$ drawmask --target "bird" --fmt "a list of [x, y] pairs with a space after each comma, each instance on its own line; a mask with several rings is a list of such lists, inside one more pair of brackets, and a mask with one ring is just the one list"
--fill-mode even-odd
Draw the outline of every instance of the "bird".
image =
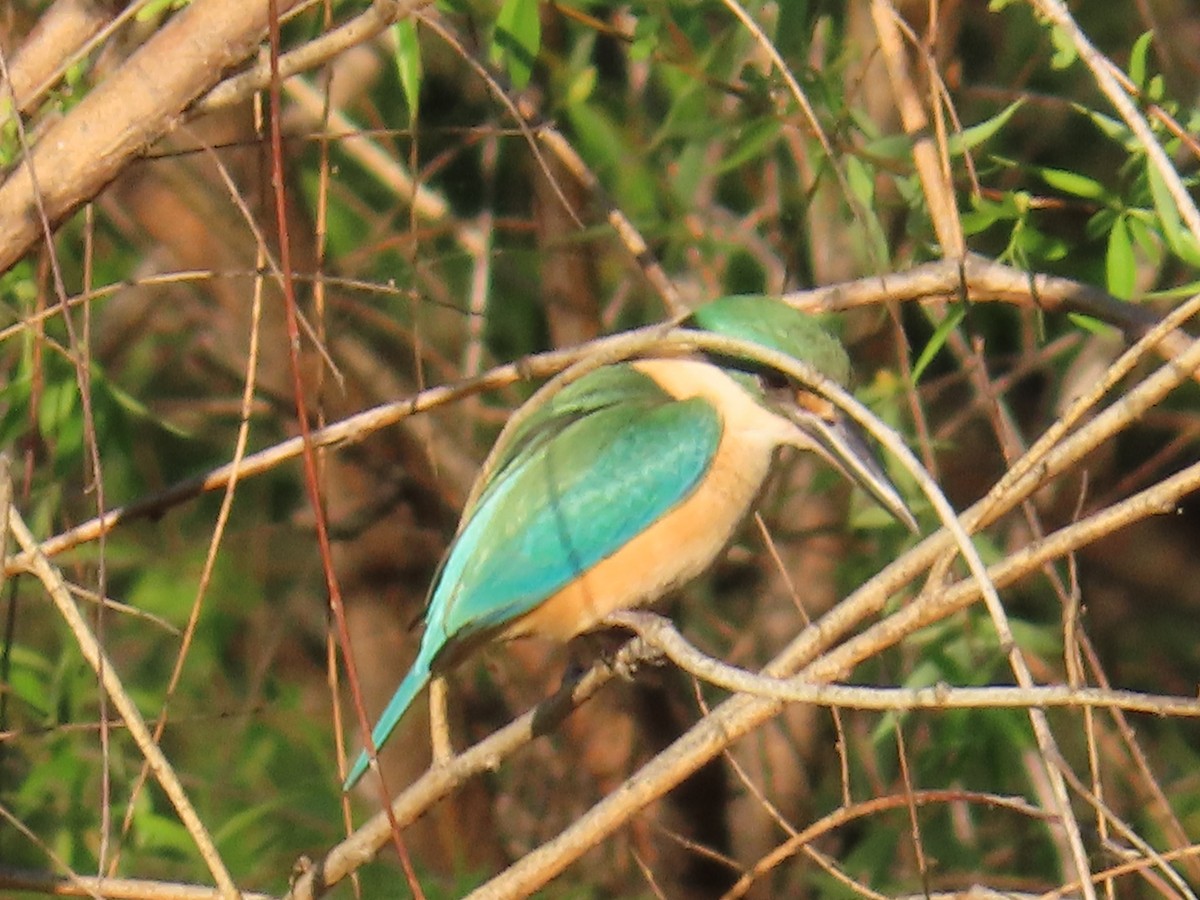
[[[815, 451], [912, 531], [916, 521], [857, 426], [825, 397], [754, 360], [673, 351], [603, 365], [563, 387], [499, 439], [468, 500], [456, 534], [434, 578], [424, 613], [425, 627], [415, 659], [372, 731], [373, 747], [381, 748], [432, 675], [450, 670], [484, 642], [534, 635], [563, 642], [595, 628], [612, 612], [644, 606], [697, 577], [717, 559], [755, 505], [782, 447]], [[805, 363], [841, 386], [850, 383], [850, 363], [844, 347], [815, 319], [770, 296], [736, 295], [713, 300], [695, 309], [682, 326], [746, 341]], [[342, 790], [352, 789], [370, 765], [365, 749], [350, 768]]]

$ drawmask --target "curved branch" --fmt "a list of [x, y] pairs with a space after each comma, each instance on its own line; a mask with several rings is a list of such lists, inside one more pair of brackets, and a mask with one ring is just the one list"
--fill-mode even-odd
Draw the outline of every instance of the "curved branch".
[[698, 679], [734, 693], [788, 702], [852, 709], [903, 712], [922, 710], [1002, 708], [1109, 708], [1163, 716], [1200, 717], [1200, 698], [1169, 696], [1130, 691], [1076, 688], [1063, 685], [1036, 686], [1028, 688], [1009, 686], [957, 687], [940, 682], [927, 688], [895, 688], [819, 683], [797, 676], [783, 679], [754, 673], [709, 656], [690, 643], [666, 617], [645, 611], [624, 611], [609, 615], [603, 623], [632, 631], [682, 669]]
[[[881, 275], [784, 294], [784, 301], [804, 311], [839, 311], [891, 301], [966, 300], [970, 302], [1004, 302], [1059, 313], [1075, 312], [1091, 316], [1120, 328], [1128, 341], [1141, 338], [1161, 321], [1150, 308], [1120, 300], [1097, 287], [1062, 277], [1024, 271], [974, 253], [968, 253], [964, 260], [946, 259], [923, 264], [902, 272]], [[1169, 358], [1183, 351], [1192, 339], [1183, 331], [1173, 331], [1162, 340], [1160, 355]]]

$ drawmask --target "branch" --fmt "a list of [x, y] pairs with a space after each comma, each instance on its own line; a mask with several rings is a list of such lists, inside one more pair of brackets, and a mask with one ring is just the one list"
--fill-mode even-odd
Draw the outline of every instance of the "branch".
[[[522, 896], [547, 883], [574, 861], [624, 824], [633, 813], [655, 801], [735, 741], [778, 714], [782, 702], [740, 695], [731, 698], [631, 776], [617, 789], [555, 838], [525, 856], [472, 895], [476, 899]], [[811, 681], [828, 681], [841, 676], [860, 658], [856, 652], [876, 652], [879, 646], [892, 644], [914, 627], [899, 620], [906, 615], [929, 615], [929, 622], [977, 600], [978, 585], [971, 581], [937, 595], [940, 608], [926, 597], [815, 662], [819, 654], [858, 622], [880, 610], [888, 597], [908, 584], [953, 546], [949, 534], [943, 531], [928, 538], [885, 569], [795, 639], [764, 670], [779, 677], [800, 672]], [[1041, 464], [995, 496], [990, 495], [962, 514], [961, 521], [971, 532], [1023, 501], [1031, 492], [1114, 433], [1189, 377], [1200, 361], [1200, 341], [1195, 341], [1179, 359], [1165, 365], [1043, 458]], [[1112, 508], [1032, 544], [1002, 564], [1009, 568], [990, 572], [993, 581], [1003, 585], [1005, 573], [1023, 572], [1066, 554], [1118, 528], [1167, 509], [1187, 493], [1200, 488], [1200, 468], [1198, 464]]]
[[[215, 888], [208, 886], [149, 880], [75, 875], [69, 878], [52, 873], [12, 868], [0, 865], [0, 886], [6, 889], [64, 896], [102, 897], [106, 900], [213, 900], [221, 896]], [[274, 900], [270, 895], [252, 892], [241, 893], [243, 900]]]
[[[728, 892], [722, 896], [722, 900], [733, 900], [746, 894], [754, 882], [801, 849], [805, 849], [819, 838], [862, 819], [889, 810], [900, 809], [910, 804], [921, 806], [933, 804], [977, 803], [996, 808], [1003, 808], [1031, 818], [1044, 819], [1044, 813], [1021, 798], [958, 790], [924, 790], [896, 796], [885, 796], [841, 807], [822, 817], [799, 832], [793, 834], [750, 868]], [[948, 900], [1017, 900], [1045, 896], [1005, 893], [1001, 895], [973, 888], [966, 893], [923, 895], [926, 900], [936, 897]]]
[[[852, 281], [783, 294], [784, 301], [804, 311], [841, 311], [891, 301], [966, 300], [970, 302], [1003, 302], [1059, 313], [1078, 312], [1119, 327], [1129, 341], [1141, 338], [1161, 320], [1150, 308], [1120, 300], [1097, 287], [1065, 278], [1020, 270], [974, 253], [968, 253], [964, 260], [948, 259], [923, 264], [902, 272], [866, 277]], [[1163, 339], [1159, 352], [1165, 359], [1182, 353], [1191, 340], [1185, 332], [1173, 331]]]
[[992, 708], [1109, 708], [1162, 716], [1200, 717], [1200, 698], [1156, 695], [1133, 691], [1074, 688], [1063, 685], [1039, 686], [1027, 688], [1009, 686], [955, 687], [942, 683], [925, 688], [891, 688], [815, 683], [801, 676], [782, 678], [755, 674], [705, 654], [684, 638], [668, 618], [645, 611], [623, 611], [605, 617], [604, 624], [631, 630], [675, 664], [698, 679], [734, 693], [740, 693], [766, 699], [848, 709], [903, 712], [921, 709]]
[[[39, 204], [52, 224], [59, 222], [75, 208], [97, 195], [128, 163], [173, 126], [187, 106], [219, 79], [221, 72], [245, 59], [257, 46], [266, 31], [268, 4], [263, 0], [194, 0], [147, 40], [114, 74], [90, 91], [68, 115], [48, 129], [0, 186], [0, 273], [26, 254], [42, 235]], [[280, 13], [294, 6], [298, 0], [280, 0]], [[41, 191], [40, 199], [34, 191], [35, 180]]]
[[[870, 0], [870, 11], [904, 131], [912, 141], [912, 154], [915, 166], [943, 255], [958, 261], [965, 252], [966, 244], [955, 200], [947, 155], [930, 134], [929, 119], [910, 74], [897, 21], [899, 14], [892, 4], [883, 0]], [[944, 130], [938, 127], [936, 135], [944, 139]]]
[[[284, 79], [322, 65], [344, 51], [374, 38], [390, 25], [410, 16], [420, 8], [429, 4], [432, 0], [373, 0], [368, 9], [354, 18], [295, 49], [278, 56], [278, 78]], [[272, 75], [270, 60], [263, 60], [247, 70], [227, 79], [214, 87], [186, 111], [189, 118], [212, 112], [241, 102], [269, 86]]]
[[36, 24], [13, 55], [9, 68], [11, 97], [6, 90], [0, 94], [0, 111], [6, 110], [9, 101], [15, 101], [15, 107], [22, 114], [28, 114], [41, 94], [40, 88], [50, 82], [62, 68], [64, 59], [70, 58], [112, 19], [112, 11], [108, 5], [90, 0], [56, 0], [38, 19]]
[[[608, 663], [597, 663], [577, 681], [560, 689], [558, 693], [467, 750], [442, 764], [431, 767], [392, 802], [391, 815], [400, 828], [412, 823], [436, 803], [474, 776], [496, 769], [508, 758], [537, 737], [548, 732], [572, 711], [596, 693], [617, 674], [631, 670], [639, 663], [659, 655], [642, 641], [636, 639], [624, 645]], [[391, 826], [387, 811], [380, 811], [319, 861], [306, 865], [285, 900], [313, 900], [372, 858], [389, 839]]]

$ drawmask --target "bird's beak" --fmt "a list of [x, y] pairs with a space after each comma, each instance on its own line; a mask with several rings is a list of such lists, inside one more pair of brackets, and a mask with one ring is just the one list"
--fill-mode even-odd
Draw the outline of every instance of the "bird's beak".
[[785, 414], [803, 434], [805, 441], [797, 441], [797, 445], [816, 451], [850, 481], [867, 491], [875, 501], [916, 534], [919, 530], [916, 520], [886, 473], [863, 431], [855, 423], [826, 401], [813, 397], [817, 404], [788, 404]]

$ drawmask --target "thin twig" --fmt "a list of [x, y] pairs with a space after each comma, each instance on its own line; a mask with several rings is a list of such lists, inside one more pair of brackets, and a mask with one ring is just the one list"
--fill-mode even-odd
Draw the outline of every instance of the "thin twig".
[[943, 255], [956, 260], [963, 256], [966, 246], [954, 196], [945, 148], [937, 146], [933, 137], [929, 135], [929, 118], [909, 74], [907, 60], [897, 22], [899, 14], [889, 0], [871, 0], [870, 11], [880, 42], [880, 46], [905, 133], [913, 140], [912, 153], [916, 169]]
[[[284, 79], [325, 64], [342, 52], [373, 39], [393, 23], [409, 17], [433, 0], [372, 0], [370, 6], [357, 16], [293, 50], [278, 56], [278, 76]], [[187, 116], [195, 117], [234, 105], [269, 86], [272, 76], [272, 63], [266, 58], [250, 68], [219, 83], [189, 107]]]
[[[64, 876], [46, 872], [11, 868], [0, 864], [0, 888], [59, 896], [77, 896], [99, 898], [106, 900], [214, 900], [221, 895], [211, 886], [141, 879], [85, 876], [79, 875]], [[245, 892], [241, 895], [244, 900], [275, 900], [271, 895], [254, 892]]]
[[800, 676], [782, 679], [766, 675], [758, 675], [706, 655], [684, 638], [668, 618], [644, 611], [623, 611], [606, 616], [606, 624], [632, 630], [686, 672], [706, 682], [729, 691], [768, 699], [850, 709], [903, 712], [921, 709], [992, 708], [1107, 708], [1163, 716], [1200, 717], [1200, 698], [1167, 696], [1130, 691], [1077, 688], [1061, 685], [1025, 687], [1013, 686], [957, 687], [941, 683], [925, 688], [891, 688], [815, 683]]
[[32, 571], [45, 587], [74, 636], [84, 657], [98, 675], [106, 692], [121, 716], [163, 790], [174, 806], [181, 822], [188, 832], [217, 883], [221, 896], [227, 900], [237, 900], [240, 894], [208, 831], [200, 819], [168, 760], [154, 741], [139, 711], [122, 684], [116, 670], [75, 605], [60, 573], [39, 550], [38, 545], [17, 509], [11, 506], [9, 513], [9, 524], [17, 542], [31, 559]]

